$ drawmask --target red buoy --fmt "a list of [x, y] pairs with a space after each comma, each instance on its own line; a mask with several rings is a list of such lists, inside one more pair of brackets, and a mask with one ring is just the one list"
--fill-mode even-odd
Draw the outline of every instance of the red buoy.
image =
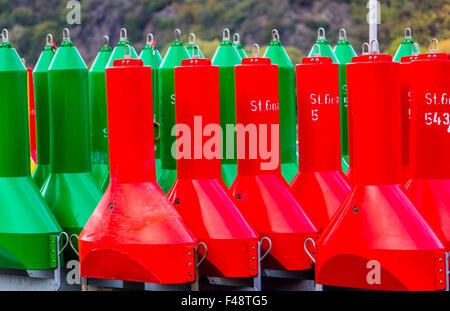
[[175, 90], [176, 104], [175, 109], [177, 136], [177, 178], [168, 195], [170, 200], [199, 241], [206, 243], [208, 251], [206, 259], [200, 267], [200, 274], [212, 277], [252, 277], [258, 274], [258, 246], [257, 235], [249, 225], [240, 213], [221, 178], [221, 143], [219, 81], [219, 67], [211, 65], [211, 59], [195, 58], [183, 60], [181, 67], [175, 67]]
[[238, 174], [230, 189], [233, 195], [237, 200], [237, 205], [247, 221], [260, 235], [269, 237], [272, 242], [272, 249], [263, 263], [263, 267], [267, 269], [288, 270], [303, 270], [311, 268], [312, 262], [303, 249], [305, 239], [317, 236], [317, 230], [293, 195], [287, 183], [282, 176], [280, 168], [278, 84], [278, 70], [277, 65], [272, 65], [269, 58], [261, 58], [255, 56], [250, 58], [244, 58], [241, 65], [235, 65], [237, 154]]
[[450, 69], [449, 53], [440, 53], [436, 50], [427, 54], [419, 55], [417, 61], [413, 61], [410, 66], [414, 75], [410, 75], [411, 89], [411, 179], [406, 185], [407, 193], [422, 215], [434, 230], [446, 247], [447, 251], [450, 251], [450, 167], [449, 163], [450, 155], [450, 80], [448, 76]]
[[106, 76], [110, 162], [110, 183], [102, 199], [82, 231], [79, 240], [81, 272], [82, 277], [169, 284], [176, 283], [186, 283], [195, 279], [195, 268], [194, 256], [195, 238], [156, 182], [154, 145], [153, 138], [153, 116], [151, 84], [151, 68], [143, 66], [142, 60], [126, 58], [122, 60], [115, 60], [112, 67], [106, 69]]
[[401, 112], [399, 76], [399, 63], [393, 63], [391, 55], [382, 55], [375, 52], [353, 58], [352, 63], [347, 65], [348, 102], [352, 112], [352, 142], [353, 155], [352, 190], [317, 242], [316, 275], [316, 283], [321, 284], [348, 287], [384, 290], [436, 290], [445, 288], [445, 250], [438, 238], [405, 194], [401, 183], [402, 179]]
[[345, 176], [341, 169], [340, 126], [339, 105], [339, 64], [333, 64], [331, 57], [320, 57], [303, 58], [302, 63], [296, 66], [297, 83], [299, 156], [299, 171], [291, 184], [292, 190], [298, 201], [316, 226], [321, 231], [325, 228], [350, 191], [350, 187], [346, 181]]

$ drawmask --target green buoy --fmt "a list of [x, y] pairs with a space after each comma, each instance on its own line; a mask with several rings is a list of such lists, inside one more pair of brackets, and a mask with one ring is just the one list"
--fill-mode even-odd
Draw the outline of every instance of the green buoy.
[[159, 108], [158, 101], [159, 97], [158, 76], [159, 68], [162, 62], [162, 58], [159, 51], [156, 48], [156, 42], [154, 39], [153, 34], [149, 33], [147, 36], [147, 40], [145, 45], [139, 56], [139, 58], [143, 60], [144, 66], [150, 66], [152, 69], [152, 93], [153, 101], [154, 123], [155, 127], [154, 131], [155, 139], [155, 165], [156, 171], [157, 177], [161, 170], [160, 147], [159, 141], [160, 123]]
[[233, 45], [236, 49], [237, 50], [240, 57], [243, 58], [247, 58], [247, 55], [240, 41], [240, 36], [238, 33], [234, 33], [233, 36]]
[[402, 42], [397, 50], [395, 55], [393, 59], [393, 61], [398, 62], [400, 62], [402, 57], [405, 56], [410, 56], [414, 53], [418, 53], [419, 52], [417, 48], [414, 44], [414, 41], [412, 37], [412, 32], [411, 30], [408, 26], [405, 30], [404, 35]]
[[131, 49], [131, 57], [134, 58], [138, 58], [137, 54], [134, 48], [129, 41], [127, 36], [127, 32], [125, 28], [121, 28], [120, 31], [120, 35], [119, 40], [116, 47], [114, 48], [109, 60], [106, 66], [106, 68], [110, 68], [114, 66], [113, 65], [114, 60], [120, 59], [124, 59], [124, 49], [125, 45], [129, 45]]
[[[191, 59], [195, 53], [196, 57], [198, 54], [199, 58], [204, 58], [204, 56], [200, 48], [199, 47], [196, 42], [196, 37], [194, 33], [190, 33], [189, 36], [189, 40], [186, 48], [190, 56]], [[194, 49], [196, 50], [194, 54], [194, 52]]]
[[314, 52], [314, 48], [316, 44], [319, 46], [321, 56], [324, 57], [331, 57], [333, 63], [338, 63], [338, 61], [331, 47], [326, 38], [325, 29], [321, 27], [321, 28], [318, 29], [318, 36], [308, 56], [309, 57], [313, 57]]
[[[223, 155], [221, 172], [223, 181], [224, 181], [227, 187], [230, 187], [237, 175], [236, 142], [236, 135], [233, 131], [234, 139], [229, 139], [227, 134], [226, 125], [236, 125], [235, 104], [235, 65], [241, 64], [241, 57], [230, 39], [230, 31], [226, 27], [223, 32], [223, 38], [212, 59], [212, 65], [219, 66], [220, 107], [220, 119], [223, 135], [222, 153]], [[234, 141], [234, 146], [232, 147], [227, 146], [227, 141]]]
[[50, 64], [53, 59], [55, 52], [55, 47], [51, 33], [46, 35], [46, 43], [43, 50], [33, 71], [33, 76], [35, 96], [36, 122], [37, 155], [37, 164], [32, 176], [33, 179], [40, 190], [51, 171], [50, 162], [50, 132], [49, 109], [48, 80], [48, 69]]
[[30, 152], [27, 89], [27, 71], [18, 54], [9, 41], [8, 33], [5, 28], [2, 32], [2, 40], [0, 44], [0, 144], [1, 148], [0, 161], [0, 267], [10, 269], [38, 270], [53, 269], [57, 267], [57, 236], [61, 233], [61, 228], [40, 193], [38, 188], [30, 176]]
[[280, 149], [281, 171], [283, 176], [289, 184], [298, 172], [297, 146], [296, 143], [296, 123], [297, 119], [296, 108], [296, 98], [295, 67], [281, 43], [278, 31], [274, 28], [272, 31], [272, 39], [263, 56], [270, 58], [272, 63], [278, 65], [279, 87], [279, 108], [280, 130]]

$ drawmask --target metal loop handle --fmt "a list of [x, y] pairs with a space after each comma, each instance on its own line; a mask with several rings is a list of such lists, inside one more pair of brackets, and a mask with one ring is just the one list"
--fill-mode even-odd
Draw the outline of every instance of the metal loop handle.
[[9, 42], [8, 30], [7, 29], [3, 29], [1, 34], [2, 36], [2, 42]]
[[[198, 45], [196, 44], [192, 46], [192, 59], [199, 59], [200, 57], [200, 50]], [[197, 54], [195, 54], [195, 51], [197, 51]]]
[[272, 32], [272, 41], [280, 41], [280, 38], [279, 33], [277, 29], [273, 29]]
[[229, 41], [230, 39], [230, 30], [228, 28], [224, 28], [223, 32], [223, 36], [222, 41]]
[[148, 33], [150, 34], [147, 34], [147, 37], [146, 44], [151, 45], [153, 44], [154, 38], [153, 34], [152, 33]]
[[53, 38], [52, 33], [51, 35], [50, 33], [46, 35], [46, 45], [51, 45], [53, 41]]
[[406, 26], [404, 33], [404, 38], [407, 39], [412, 39], [412, 32], [411, 28], [407, 27]]
[[[373, 54], [378, 54], [380, 53], [379, 49], [379, 45], [377, 40], [375, 39], [371, 41], [370, 46], [370, 53]], [[374, 49], [373, 44], [376, 43], [376, 49]]]
[[206, 244], [204, 242], [200, 242], [195, 249], [195, 250], [198, 255], [198, 251], [201, 245], [202, 246], [205, 248], [205, 255], [201, 258], [202, 259], [198, 261], [196, 265], [196, 267], [197, 269], [206, 258], [208, 253], [208, 249]]
[[233, 43], [236, 44], [240, 44], [240, 37], [239, 33], [234, 33], [233, 38]]
[[104, 35], [103, 38], [103, 44], [105, 47], [109, 46], [109, 37], [108, 35]]
[[75, 253], [78, 257], [79, 256], [79, 252], [76, 248], [72, 242], [73, 237], [75, 237], [78, 241], [79, 237], [77, 234], [72, 234], [69, 239], [69, 243], [72, 249]]
[[64, 28], [63, 31], [63, 41], [69, 41], [70, 39], [70, 33], [68, 28]]
[[189, 35], [189, 39], [188, 44], [195, 44], [196, 40], [196, 37], [194, 33], [190, 33]]
[[[366, 55], [370, 53], [370, 47], [368, 43], [366, 42], [362, 44], [362, 53], [360, 54], [365, 55]], [[367, 50], [365, 50], [365, 47], [367, 47]]]
[[[320, 45], [318, 44], [314, 44], [312, 50], [313, 48], [313, 57], [319, 57], [321, 56]], [[318, 53], [316, 53], [316, 47], [318, 47]]]
[[62, 236], [66, 237], [66, 240], [62, 247], [58, 250], [58, 255], [61, 255], [67, 246], [68, 246], [69, 242], [69, 237], [67, 233], [63, 231], [58, 235], [59, 242], [61, 240]]
[[[125, 44], [124, 47], [124, 59], [131, 59], [132, 57], [131, 50], [131, 46], [129, 44]], [[127, 51], [127, 47], [128, 49], [128, 54]]]
[[154, 137], [154, 141], [158, 141], [160, 138], [160, 123], [159, 123], [155, 121], [154, 122], [154, 126], [156, 125], [158, 129], [158, 135], [155, 139]]
[[119, 41], [127, 41], [127, 30], [125, 28], [121, 28], [120, 31]]
[[257, 43], [253, 43], [255, 44], [252, 44], [252, 57], [260, 57], [260, 48], [258, 44]]
[[347, 40], [347, 36], [346, 31], [344, 28], [340, 28], [339, 31], [339, 40]]
[[316, 261], [315, 259], [308, 250], [307, 247], [307, 242], [310, 241], [311, 241], [314, 247], [315, 247], [315, 241], [311, 238], [307, 238], [304, 243], [304, 249], [306, 253], [313, 262], [314, 264]]
[[260, 242], [261, 247], [262, 245], [264, 241], [264, 240], [268, 241], [269, 245], [269, 247], [265, 253], [265, 254], [261, 256], [259, 260], [260, 260], [260, 262], [268, 255], [272, 248], [272, 243], [269, 237], [263, 237]]
[[177, 27], [174, 31], [175, 39], [177, 41], [182, 41], [181, 38], [181, 30], [178, 28]]
[[318, 39], [326, 39], [325, 29], [322, 27], [321, 26], [318, 30]]
[[[429, 52], [432, 53], [439, 53], [438, 40], [439, 39], [433, 38], [430, 42]], [[433, 49], [433, 42], [435, 42], [436, 48], [437, 49]]]

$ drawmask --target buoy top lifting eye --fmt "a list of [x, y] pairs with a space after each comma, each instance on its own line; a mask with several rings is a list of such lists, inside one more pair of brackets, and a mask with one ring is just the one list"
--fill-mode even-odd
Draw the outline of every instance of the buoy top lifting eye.
[[46, 35], [46, 45], [52, 45], [53, 40], [52, 33], [51, 35], [50, 33]]
[[[376, 41], [375, 39], [371, 41], [370, 46], [370, 53], [373, 54], [378, 54], [380, 53], [379, 49], [379, 45], [377, 39]], [[374, 43], [376, 43], [376, 45], [374, 48]]]
[[69, 30], [68, 28], [64, 28], [63, 31], [63, 41], [70, 41], [70, 35]]
[[325, 29], [322, 27], [321, 26], [318, 30], [318, 39], [322, 39], [325, 40], [326, 38]]
[[109, 45], [109, 36], [105, 35], [103, 37], [103, 46], [108, 47]]
[[233, 38], [233, 44], [240, 44], [240, 35], [238, 33], [234, 33]]
[[410, 28], [408, 27], [406, 27], [404, 33], [404, 38], [407, 39], [412, 39], [412, 32]]
[[200, 47], [196, 44], [192, 46], [192, 59], [200, 59], [200, 55], [199, 52], [200, 52], [199, 48]]
[[279, 33], [277, 29], [273, 29], [272, 32], [272, 41], [280, 41], [280, 38]]
[[131, 51], [131, 46], [129, 44], [125, 44], [124, 47], [124, 59], [130, 59], [132, 58]]
[[[432, 53], [439, 53], [438, 40], [439, 39], [433, 38], [430, 42], [429, 52]], [[435, 42], [435, 49], [433, 49], [433, 42]]]
[[175, 40], [178, 41], [182, 41], [181, 38], [181, 30], [177, 28], [177, 29], [174, 30]]
[[191, 44], [195, 44], [196, 40], [196, 37], [194, 33], [190, 33], [189, 36], [189, 42], [187, 43]]
[[[360, 54], [364, 55], [368, 55], [370, 52], [370, 47], [368, 43], [366, 42], [362, 44], [362, 53]], [[366, 48], [368, 49], [365, 49]]]
[[259, 56], [260, 58], [260, 48], [258, 44], [257, 43], [253, 43], [255, 44], [252, 44], [252, 57], [258, 58]]
[[223, 32], [223, 36], [222, 41], [230, 41], [230, 30], [228, 28], [224, 28]]
[[346, 31], [344, 28], [340, 28], [339, 33], [339, 40], [347, 40], [347, 36]]
[[[320, 49], [320, 45], [316, 44], [314, 44], [312, 50], [313, 48], [313, 57], [320, 57], [321, 55]], [[316, 46], [318, 49], [318, 53], [316, 53]]]
[[127, 32], [125, 28], [121, 28], [120, 31], [119, 41], [127, 41]]
[[149, 33], [147, 36], [146, 44], [149, 45], [153, 45], [154, 37], [152, 33]]
[[9, 42], [8, 30], [7, 29], [3, 29], [1, 35], [2, 33], [2, 42]]

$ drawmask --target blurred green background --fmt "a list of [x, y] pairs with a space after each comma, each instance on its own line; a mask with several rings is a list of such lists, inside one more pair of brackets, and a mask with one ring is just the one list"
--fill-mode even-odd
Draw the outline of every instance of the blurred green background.
[[[68, 27], [71, 32], [71, 37], [88, 64], [93, 60], [101, 44], [102, 35], [106, 34], [110, 36], [113, 46], [118, 41], [120, 27], [126, 27], [131, 42], [139, 52], [145, 43], [145, 35], [151, 31], [155, 36], [158, 48], [164, 53], [173, 37], [173, 28], [181, 28], [185, 42], [190, 32], [195, 32], [201, 49], [207, 57], [212, 57], [222, 35], [223, 28], [228, 27], [233, 32], [239, 32], [243, 46], [247, 47], [256, 42], [262, 47], [268, 45], [272, 28], [278, 28], [281, 39], [294, 63], [298, 63], [311, 47], [316, 36], [318, 27], [326, 28], [328, 41], [334, 45], [337, 40], [338, 30], [342, 27], [346, 28], [349, 39], [356, 51], [360, 53], [362, 43], [368, 40], [368, 32], [366, 0], [188, 0], [182, 1], [160, 0], [81, 0], [81, 25], [67, 25], [66, 16], [69, 11], [66, 7], [67, 1], [59, 0], [0, 0], [0, 26], [10, 31], [10, 40], [30, 67], [34, 65], [44, 44], [44, 38], [47, 33], [52, 33], [58, 45], [61, 40], [63, 27]], [[379, 28], [379, 38], [381, 50], [393, 54], [401, 41], [405, 27], [412, 27], [413, 37], [420, 45], [422, 51], [426, 51], [431, 38], [435, 37], [439, 39], [441, 51], [450, 52], [450, 0], [381, 0], [381, 24]]]

